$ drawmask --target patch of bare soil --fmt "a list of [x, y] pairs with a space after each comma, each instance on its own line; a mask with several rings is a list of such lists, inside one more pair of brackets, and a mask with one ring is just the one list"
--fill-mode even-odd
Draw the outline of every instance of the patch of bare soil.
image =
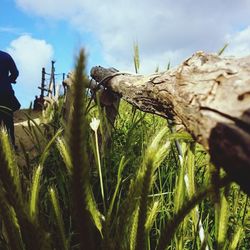
[[[26, 162], [25, 157], [27, 157], [31, 160], [35, 158], [37, 156], [37, 152], [35, 148], [35, 142], [31, 135], [29, 135], [28, 130], [29, 132], [28, 123], [28, 117], [29, 117], [34, 120], [38, 125], [40, 121], [39, 117], [41, 116], [41, 111], [25, 110], [19, 110], [14, 113], [15, 136], [16, 142], [17, 147], [18, 145], [17, 156], [17, 161], [18, 165], [23, 167], [27, 165]], [[25, 153], [22, 151], [20, 143], [22, 143], [25, 149]], [[34, 122], [30, 122], [30, 126], [34, 126]]]

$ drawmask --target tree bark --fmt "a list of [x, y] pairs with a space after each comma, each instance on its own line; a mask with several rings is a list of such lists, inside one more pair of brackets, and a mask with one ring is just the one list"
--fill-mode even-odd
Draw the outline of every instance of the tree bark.
[[143, 111], [155, 114], [165, 118], [173, 119], [177, 123], [183, 124], [197, 142], [201, 143], [210, 153], [212, 161], [219, 167], [222, 166], [232, 179], [241, 185], [243, 190], [250, 195], [250, 56], [241, 59], [229, 58], [222, 58], [214, 54], [207, 54], [203, 52], [196, 52], [193, 56], [184, 61], [180, 66], [167, 71], [146, 76], [118, 72], [98, 66], [91, 69], [91, 75], [97, 82], [101, 82], [107, 88], [119, 95], [128, 102]]

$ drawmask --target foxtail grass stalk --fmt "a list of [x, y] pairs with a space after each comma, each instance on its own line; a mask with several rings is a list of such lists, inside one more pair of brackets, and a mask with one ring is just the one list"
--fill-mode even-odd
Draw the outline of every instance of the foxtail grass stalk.
[[151, 211], [148, 211], [147, 221], [146, 221], [145, 225], [145, 229], [147, 233], [149, 233], [151, 229], [156, 218], [159, 211], [159, 205], [160, 205], [159, 201], [155, 201], [152, 206], [150, 210]]
[[0, 177], [2, 181], [4, 189], [9, 191], [6, 193], [6, 197], [10, 204], [11, 205], [15, 208], [22, 209], [23, 207], [23, 201], [21, 189], [19, 180], [18, 182], [17, 180], [17, 176], [15, 177], [13, 176], [15, 172], [12, 168], [12, 164], [10, 163], [14, 160], [10, 158], [14, 157], [15, 156], [8, 151], [11, 150], [10, 141], [9, 143], [8, 136], [6, 130], [2, 129], [0, 131]]
[[163, 160], [169, 148], [169, 143], [162, 144], [161, 142], [166, 132], [166, 129], [164, 129], [159, 132], [150, 145], [146, 151], [145, 158], [143, 163], [142, 174], [142, 179], [140, 185], [140, 197], [139, 204], [138, 219], [138, 223], [136, 243], [135, 249], [138, 250], [146, 249], [146, 237], [147, 233], [146, 226], [148, 207], [148, 195], [151, 190], [154, 178], [154, 173], [155, 171]]
[[8, 191], [5, 195], [8, 202], [14, 209], [18, 220], [20, 225], [20, 229], [23, 241], [25, 244], [27, 250], [31, 250], [36, 249], [38, 250], [43, 249], [50, 249], [50, 242], [44, 230], [36, 223], [32, 219], [29, 213], [27, 212], [26, 207], [23, 201], [17, 186], [12, 175], [12, 171], [10, 169], [10, 165], [6, 159], [6, 155], [5, 148], [3, 144], [5, 140], [2, 140], [2, 133], [7, 133], [1, 130], [0, 135], [0, 176], [4, 189]]
[[137, 239], [138, 223], [138, 218], [139, 208], [137, 207], [136, 211], [130, 216], [133, 218], [130, 232], [129, 231], [130, 235], [130, 250], [134, 250], [137, 244]]
[[29, 208], [29, 212], [32, 220], [37, 220], [38, 208], [38, 200], [39, 192], [40, 182], [43, 166], [49, 154], [49, 151], [53, 144], [57, 138], [62, 132], [62, 129], [59, 129], [55, 135], [53, 137], [47, 144], [40, 157], [39, 162], [40, 164], [35, 171], [33, 177], [31, 190]]
[[243, 225], [248, 212], [247, 208], [248, 206], [248, 200], [249, 198], [247, 194], [245, 200], [245, 205], [243, 210], [242, 219], [242, 225]]
[[134, 215], [139, 207], [138, 216], [138, 223], [136, 235], [136, 244], [135, 249], [145, 249], [146, 232], [145, 225], [147, 219], [148, 203], [148, 194], [151, 189], [153, 181], [154, 180], [153, 175], [155, 171], [163, 160], [169, 147], [168, 143], [162, 145], [163, 137], [166, 133], [166, 128], [159, 132], [147, 149], [142, 164], [138, 170], [135, 178], [131, 180], [127, 196], [123, 203], [119, 209], [119, 219], [117, 228], [116, 233], [116, 249], [129, 249], [130, 243], [129, 245], [131, 233], [131, 228], [134, 222]]
[[24, 249], [24, 247], [21, 236], [19, 223], [18, 223], [14, 209], [10, 206], [9, 205], [5, 198], [2, 190], [2, 186], [0, 186], [0, 213], [2, 217], [2, 220], [4, 224], [4, 226], [5, 227], [1, 226], [2, 230], [5, 228], [6, 232], [5, 236], [7, 236], [8, 246], [9, 244], [10, 249], [16, 249], [20, 250]]
[[[2, 149], [1, 149], [5, 159], [6, 163], [9, 167], [10, 173], [12, 177], [18, 193], [20, 198], [23, 199], [22, 195], [22, 191], [21, 186], [19, 169], [16, 162], [15, 156], [12, 145], [10, 143], [8, 133], [5, 131], [7, 130], [2, 130], [0, 137], [0, 138], [2, 142]], [[3, 163], [2, 161], [1, 163]]]
[[29, 210], [30, 216], [33, 221], [37, 220], [38, 208], [38, 200], [39, 192], [40, 182], [42, 170], [42, 165], [38, 166], [34, 173], [32, 183], [30, 198], [29, 206]]
[[220, 56], [221, 56], [229, 45], [228, 43], [224, 43], [226, 44], [219, 50], [217, 54]]
[[136, 74], [139, 72], [140, 64], [139, 52], [139, 48], [138, 43], [134, 43], [134, 65]]
[[58, 139], [57, 137], [57, 147], [61, 156], [62, 157], [67, 169], [68, 172], [71, 176], [72, 174], [72, 162], [70, 157], [69, 150], [67, 147], [67, 144], [66, 144], [64, 139], [59, 137]]
[[170, 59], [167, 66], [167, 70], [169, 70], [171, 66]]
[[76, 64], [74, 78], [72, 84], [71, 106], [72, 106], [69, 117], [69, 125], [67, 131], [67, 142], [72, 164], [72, 176], [71, 180], [73, 213], [73, 220], [75, 229], [79, 239], [80, 244], [79, 249], [85, 249], [87, 245], [89, 250], [94, 250], [97, 246], [95, 231], [96, 230], [91, 217], [91, 211], [87, 208], [89, 207], [88, 202], [90, 201], [88, 198], [90, 190], [90, 164], [88, 158], [87, 151], [88, 139], [87, 141], [88, 130], [87, 121], [85, 115], [85, 109], [86, 99], [85, 92], [88, 82], [85, 73], [84, 75], [85, 65], [85, 55], [83, 50], [81, 50]]
[[[139, 47], [137, 42], [134, 42], [133, 50], [134, 50], [133, 62], [134, 62], [135, 73], [138, 74], [140, 66], [140, 60], [139, 51]], [[132, 121], [134, 121], [136, 112], [136, 107], [134, 106], [132, 106]]]
[[233, 250], [237, 249], [237, 247], [239, 243], [242, 236], [243, 231], [244, 231], [242, 226], [237, 226], [232, 239], [228, 248], [229, 250]]
[[139, 250], [146, 249], [146, 233], [145, 226], [147, 215], [148, 205], [148, 201], [147, 197], [149, 193], [152, 183], [152, 179], [154, 163], [152, 158], [147, 160], [147, 162], [145, 166], [145, 172], [142, 184], [141, 194], [139, 207], [138, 220], [137, 236], [136, 241], [136, 248], [134, 249]]

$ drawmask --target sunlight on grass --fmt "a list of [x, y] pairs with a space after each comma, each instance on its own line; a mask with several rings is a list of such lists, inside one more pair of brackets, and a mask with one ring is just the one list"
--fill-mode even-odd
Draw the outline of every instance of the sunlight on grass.
[[[37, 123], [27, 115], [28, 121], [24, 131], [34, 145], [37, 157], [31, 158], [24, 144], [19, 154], [25, 156], [25, 163], [21, 165], [16, 160], [14, 151], [9, 142], [8, 134], [2, 128], [0, 132], [0, 215], [2, 219], [2, 226], [0, 232], [0, 249], [104, 249], [117, 250], [212, 249], [250, 249], [250, 205], [248, 197], [222, 173], [210, 163], [209, 155], [199, 144], [195, 143], [190, 135], [184, 131], [176, 132], [173, 125], [169, 126], [166, 120], [151, 114], [147, 114], [138, 110], [134, 111], [129, 104], [121, 101], [115, 123], [110, 125], [106, 116], [106, 110], [100, 104], [97, 97], [95, 106], [86, 112], [89, 96], [85, 94], [88, 83], [85, 70], [86, 62], [84, 51], [81, 51], [76, 61], [75, 74], [73, 81], [69, 116], [65, 117], [64, 97], [59, 97], [58, 101], [49, 106], [42, 114], [43, 122]], [[138, 44], [134, 44], [134, 65], [137, 73], [140, 65]]]

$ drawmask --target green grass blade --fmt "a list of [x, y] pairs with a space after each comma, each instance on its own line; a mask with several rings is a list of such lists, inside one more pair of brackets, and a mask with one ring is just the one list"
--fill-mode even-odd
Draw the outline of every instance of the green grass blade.
[[98, 139], [98, 135], [97, 130], [94, 131], [95, 137], [95, 147], [97, 159], [98, 170], [100, 186], [101, 194], [103, 202], [104, 212], [106, 215], [106, 207], [105, 192], [103, 182], [103, 177], [101, 163], [99, 147]]
[[57, 234], [59, 239], [58, 240], [59, 245], [60, 249], [64, 249], [65, 250], [69, 249], [68, 246], [68, 241], [67, 243], [65, 232], [63, 220], [59, 203], [58, 199], [57, 194], [54, 188], [50, 188], [49, 193], [50, 193], [50, 197], [53, 208], [54, 213], [55, 215], [57, 228], [58, 230], [58, 234]]
[[134, 50], [134, 65], [136, 74], [139, 72], [140, 64], [139, 52], [139, 48], [138, 43], [134, 43], [134, 48], [133, 46]]
[[128, 162], [129, 161], [125, 161], [125, 157], [123, 156], [120, 161], [119, 167], [118, 168], [117, 181], [114, 193], [111, 200], [107, 215], [107, 220], [108, 222], [111, 218], [111, 215], [113, 211], [113, 209], [117, 196], [120, 186], [122, 179], [122, 172], [124, 168]]
[[147, 204], [148, 194], [148, 193], [151, 188], [153, 180], [153, 175], [155, 171], [161, 162], [164, 158], [168, 149], [168, 144], [163, 144], [162, 141], [165, 134], [166, 134], [167, 128], [163, 128], [155, 137], [146, 151], [142, 164], [138, 170], [135, 178], [131, 180], [128, 192], [126, 198], [123, 202], [119, 208], [119, 219], [116, 226], [116, 245], [123, 249], [129, 249], [129, 240], [130, 230], [132, 225], [134, 221], [131, 215], [135, 213], [139, 206], [138, 232], [137, 237], [141, 237], [135, 241], [140, 244], [135, 247], [138, 249], [141, 245], [143, 247], [145, 236], [145, 225], [147, 212], [148, 210], [147, 205], [144, 208], [144, 204]]
[[169, 70], [171, 66], [171, 64], [169, 60], [167, 67], [167, 70]]
[[191, 197], [196, 193], [195, 180], [195, 151], [194, 153], [195, 148], [195, 144], [189, 144], [191, 145], [187, 148], [186, 165], [186, 170], [188, 178], [188, 186], [187, 184], [188, 193], [189, 197]]
[[221, 192], [221, 195], [219, 209], [219, 217], [217, 221], [218, 225], [216, 226], [218, 227], [217, 238], [218, 249], [223, 249], [224, 245], [225, 245], [227, 232], [228, 224], [228, 203], [226, 198], [224, 192]]
[[[214, 189], [213, 185], [210, 185], [210, 186], [201, 191], [193, 197], [186, 202], [184, 204], [182, 207], [164, 227], [162, 228], [160, 236], [156, 250], [165, 250], [169, 245], [179, 225], [195, 206], [197, 205], [205, 198], [209, 195], [213, 194], [214, 190]], [[220, 179], [218, 183], [218, 188], [224, 187], [224, 186], [228, 185], [230, 181], [227, 177], [223, 177], [225, 178]]]
[[[24, 112], [24, 114], [27, 118], [27, 120], [31, 127], [31, 123], [33, 123], [35, 127], [36, 127], [40, 134], [41, 135], [43, 136], [44, 134], [41, 128], [37, 122], [36, 123], [35, 119], [32, 118], [31, 115], [26, 112]], [[41, 139], [45, 141], [45, 138], [41, 138]]]
[[177, 183], [174, 198], [174, 204], [175, 208], [174, 209], [175, 213], [177, 213], [183, 205], [185, 196], [185, 181], [184, 183], [185, 168], [184, 164], [181, 164], [179, 173], [177, 179]]
[[48, 157], [49, 151], [53, 144], [63, 131], [63, 129], [59, 129], [49, 142], [47, 144], [41, 155], [39, 160], [39, 164], [43, 166], [46, 159]]
[[98, 230], [99, 231], [101, 236], [103, 237], [103, 231], [102, 233], [103, 225], [103, 220], [105, 219], [104, 217], [99, 210], [98, 211], [97, 205], [95, 201], [93, 193], [91, 188], [90, 185], [86, 187], [87, 191], [86, 192], [86, 196], [87, 208], [89, 212], [90, 213], [95, 226]]
[[227, 42], [218, 52], [218, 54], [217, 52], [218, 56], [221, 56], [229, 45]]

